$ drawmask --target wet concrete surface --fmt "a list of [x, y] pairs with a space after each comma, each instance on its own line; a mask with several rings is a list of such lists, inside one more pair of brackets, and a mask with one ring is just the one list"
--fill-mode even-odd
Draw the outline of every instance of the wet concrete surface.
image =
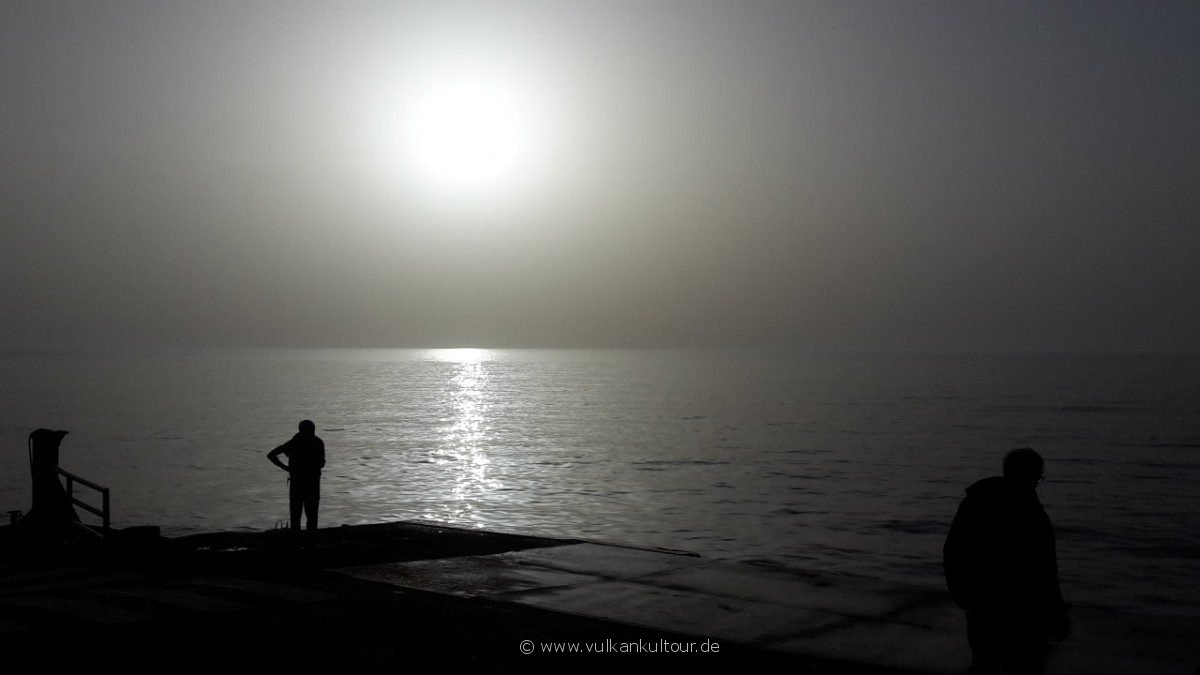
[[[845, 663], [929, 673], [963, 673], [971, 655], [965, 641], [966, 619], [941, 588], [908, 586], [843, 574], [818, 574], [768, 566], [707, 559], [688, 554], [584, 542], [488, 555], [346, 567], [336, 571], [355, 578], [465, 597], [478, 597], [643, 627], [661, 629], [738, 643], [769, 651]], [[1200, 619], [1140, 617], [1097, 609], [1076, 610], [1074, 637], [1049, 649], [1046, 673], [1087, 673], [1123, 675], [1130, 673], [1190, 674], [1200, 658], [1193, 636], [1200, 635]]]
[[[495, 672], [562, 669], [564, 659], [700, 659], [767, 664], [812, 673], [963, 673], [968, 659], [963, 616], [940, 589], [903, 586], [849, 575], [822, 574], [703, 558], [687, 553], [460, 529], [429, 523], [389, 523], [322, 530], [299, 539], [286, 532], [218, 533], [102, 545], [87, 540], [49, 548], [30, 548], [0, 528], [0, 648], [11, 663], [86, 665], [118, 657], [125, 670], [152, 670], [166, 663], [348, 669], [406, 667], [420, 659], [457, 667], [486, 667]], [[1075, 611], [1075, 635], [1050, 653], [1048, 673], [1191, 673], [1199, 661], [1193, 637], [1200, 634], [1200, 619], [1139, 617], [1091, 609]], [[570, 644], [579, 653], [549, 654]], [[692, 654], [663, 653], [690, 646]], [[534, 653], [522, 653], [526, 640]]]

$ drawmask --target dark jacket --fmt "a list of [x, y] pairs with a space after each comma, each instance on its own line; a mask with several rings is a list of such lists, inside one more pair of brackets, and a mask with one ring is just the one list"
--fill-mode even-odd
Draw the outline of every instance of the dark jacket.
[[943, 565], [948, 588], [955, 602], [968, 611], [999, 612], [1015, 616], [1041, 617], [1054, 633], [1056, 624], [1065, 619], [1065, 611], [1058, 580], [1055, 539], [1052, 525], [1039, 500], [1034, 486], [1004, 477], [992, 477], [980, 481], [969, 487], [958, 509], [943, 549]]
[[321, 469], [325, 466], [325, 449], [323, 441], [317, 436], [298, 433], [288, 441], [271, 452], [270, 455], [285, 454], [288, 458], [289, 472], [293, 478], [319, 477]]

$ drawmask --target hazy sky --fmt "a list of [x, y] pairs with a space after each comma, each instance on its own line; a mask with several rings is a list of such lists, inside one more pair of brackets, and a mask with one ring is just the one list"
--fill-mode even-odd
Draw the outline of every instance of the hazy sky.
[[0, 346], [626, 346], [787, 345], [824, 348], [1013, 349], [1196, 349], [1200, 342], [1200, 4], [1193, 2], [486, 2], [5, 2], [0, 9]]

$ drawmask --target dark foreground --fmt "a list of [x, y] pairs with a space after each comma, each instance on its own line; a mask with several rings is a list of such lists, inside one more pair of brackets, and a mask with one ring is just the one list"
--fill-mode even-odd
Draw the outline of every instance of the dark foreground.
[[[49, 548], [18, 543], [9, 528], [0, 528], [0, 656], [6, 666], [109, 666], [121, 672], [193, 668], [339, 669], [347, 672], [392, 671], [413, 667], [481, 667], [494, 672], [593, 667], [649, 669], [669, 665], [753, 663], [790, 668], [793, 672], [871, 674], [912, 672], [881, 666], [859, 665], [758, 647], [722, 639], [657, 630], [508, 602], [424, 591], [352, 577], [334, 570], [409, 561], [451, 559], [569, 545], [573, 542], [409, 523], [392, 523], [326, 529], [296, 542], [288, 532], [203, 534], [167, 540], [136, 529], [118, 533], [105, 544], [85, 539]], [[693, 654], [660, 652], [692, 644]], [[577, 653], [549, 654], [547, 650], [576, 649]]]

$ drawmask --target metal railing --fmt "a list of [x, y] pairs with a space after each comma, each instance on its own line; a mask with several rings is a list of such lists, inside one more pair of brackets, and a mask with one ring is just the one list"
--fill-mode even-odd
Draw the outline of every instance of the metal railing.
[[[108, 536], [110, 528], [110, 490], [64, 470], [61, 467], [57, 469], [58, 473], [66, 478], [65, 490], [68, 499], [75, 505], [102, 518], [102, 532], [99, 536]], [[78, 483], [99, 492], [102, 497], [102, 508], [98, 508], [74, 497], [74, 483]], [[80, 522], [80, 526], [92, 533], [96, 532]]]

